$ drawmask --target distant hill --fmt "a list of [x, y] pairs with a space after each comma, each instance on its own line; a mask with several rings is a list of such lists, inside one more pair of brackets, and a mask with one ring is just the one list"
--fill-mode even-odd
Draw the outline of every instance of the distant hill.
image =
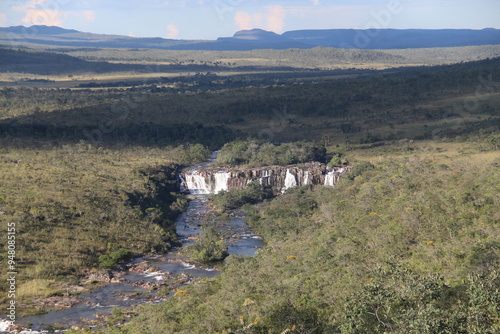
[[[0, 73], [7, 73], [11, 72], [31, 74], [46, 75], [76, 74], [85, 72], [92, 73], [105, 73], [125, 71], [131, 71], [139, 73], [151, 73], [152, 69], [148, 65], [111, 63], [103, 61], [88, 61], [72, 56], [59, 53], [49, 52], [40, 52], [29, 50], [17, 50], [0, 47]], [[159, 71], [167, 72], [181, 69], [189, 71], [208, 71], [214, 68], [207, 65], [191, 65], [180, 66], [182, 65], [163, 65], [155, 66], [154, 70]]]
[[175, 45], [197, 43], [201, 41], [193, 40], [178, 40], [159, 38], [138, 38], [126, 36], [88, 33], [74, 30], [57, 27], [51, 27], [40, 25], [28, 27], [19, 26], [4, 28], [0, 28], [0, 40], [7, 41], [13, 43], [17, 42], [21, 43], [23, 42], [46, 45], [73, 47], [88, 47], [111, 48], [139, 48], [168, 49]]
[[25, 42], [45, 45], [75, 47], [124, 48], [141, 48], [178, 50], [242, 51], [260, 49], [308, 49], [320, 46], [348, 49], [396, 49], [496, 45], [500, 44], [500, 30], [494, 29], [473, 30], [467, 29], [446, 29], [436, 30], [408, 29], [398, 30], [394, 29], [366, 30], [344, 29], [314, 30], [299, 30], [286, 32], [281, 35], [260, 29], [238, 31], [231, 37], [221, 37], [216, 40], [179, 40], [159, 38], [137, 38], [125, 36], [87, 33], [58, 27], [34, 26], [28, 28], [20, 26], [5, 28], [0, 28], [0, 41], [14, 43], [21, 43]]
[[282, 36], [295, 41], [313, 46], [321, 46], [343, 48], [374, 49], [394, 49], [417, 48], [448, 47], [490, 45], [500, 44], [500, 30], [490, 28], [481, 30], [459, 29], [426, 30], [420, 29], [406, 29], [402, 30], [390, 29], [382, 29], [373, 31], [349, 29], [313, 30], [301, 30], [285, 32]]

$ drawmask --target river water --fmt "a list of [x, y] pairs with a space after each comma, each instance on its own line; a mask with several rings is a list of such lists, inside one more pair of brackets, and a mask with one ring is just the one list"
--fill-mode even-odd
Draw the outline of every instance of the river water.
[[[182, 246], [171, 250], [165, 257], [146, 257], [134, 260], [132, 264], [147, 261], [149, 270], [138, 272], [128, 271], [122, 277], [126, 282], [113, 284], [107, 284], [91, 292], [82, 293], [79, 297], [80, 302], [70, 308], [51, 312], [37, 316], [32, 316], [19, 319], [18, 323], [39, 332], [51, 325], [62, 325], [68, 328], [72, 326], [89, 326], [96, 322], [101, 314], [110, 314], [115, 307], [127, 308], [146, 303], [158, 303], [169, 297], [161, 294], [154, 290], [144, 288], [144, 283], [159, 284], [164, 283], [174, 287], [179, 285], [179, 281], [187, 285], [193, 278], [210, 278], [219, 274], [219, 268], [196, 265], [178, 253], [185, 247], [193, 244], [197, 235], [201, 232], [202, 227], [211, 221], [216, 223], [217, 228], [225, 235], [229, 254], [253, 256], [258, 248], [264, 245], [263, 240], [252, 232], [246, 223], [241, 213], [235, 212], [230, 218], [223, 221], [215, 219], [207, 203], [208, 195], [200, 194], [192, 194], [186, 211], [179, 216], [176, 221], [176, 228]], [[207, 164], [202, 164], [199, 168], [207, 168]]]

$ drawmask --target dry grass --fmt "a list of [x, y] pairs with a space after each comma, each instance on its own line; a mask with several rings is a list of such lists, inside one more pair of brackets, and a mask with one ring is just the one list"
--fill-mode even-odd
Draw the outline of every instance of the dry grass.
[[59, 289], [55, 280], [47, 279], [34, 279], [25, 282], [18, 287], [17, 292], [18, 298], [23, 299], [44, 298], [49, 297], [62, 291]]

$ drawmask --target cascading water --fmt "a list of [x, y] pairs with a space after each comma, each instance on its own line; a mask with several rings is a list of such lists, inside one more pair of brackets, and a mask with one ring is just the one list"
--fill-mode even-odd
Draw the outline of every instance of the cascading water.
[[304, 176], [303, 185], [305, 185], [309, 184], [309, 171], [305, 171]]
[[327, 172], [329, 173], [325, 175], [325, 180], [324, 185], [327, 186], [334, 186], [335, 180], [335, 172], [331, 171], [333, 172]]
[[214, 179], [214, 188], [213, 193], [217, 193], [221, 191], [227, 191], [228, 189], [228, 182], [231, 176], [231, 174], [227, 172], [218, 172], [213, 175]]
[[[227, 190], [231, 173], [225, 172], [207, 173], [209, 169], [208, 164], [214, 162], [215, 155], [208, 162], [192, 168], [190, 173], [185, 173], [179, 177], [185, 188], [198, 194], [192, 195], [187, 208], [176, 220], [176, 228], [182, 247], [171, 252], [161, 257], [146, 257], [132, 261], [127, 266], [130, 270], [124, 270], [121, 283], [105, 284], [99, 289], [81, 294], [78, 298], [78, 302], [70, 308], [50, 312], [42, 315], [19, 317], [18, 324], [40, 331], [28, 331], [20, 333], [50, 333], [43, 329], [50, 325], [58, 324], [69, 328], [74, 325], [79, 326], [95, 325], [98, 321], [97, 313], [110, 314], [114, 307], [128, 308], [139, 304], [160, 302], [166, 298], [158, 294], [155, 288], [149, 289], [153, 285], [174, 287], [189, 283], [194, 277], [209, 278], [218, 275], [216, 268], [197, 265], [184, 256], [179, 254], [181, 248], [193, 244], [203, 225], [212, 220], [226, 237], [226, 242], [229, 254], [235, 254], [241, 256], [253, 256], [257, 250], [264, 245], [263, 239], [254, 234], [246, 224], [241, 212], [237, 212], [227, 221], [218, 221], [207, 204], [207, 194], [217, 190]], [[0, 332], [9, 329], [9, 323], [0, 317]], [[144, 263], [148, 269], [144, 271], [134, 271], [135, 264]]]
[[201, 175], [200, 175], [195, 171], [191, 174], [186, 174], [184, 178], [184, 179], [186, 183], [187, 190], [188, 188], [191, 193], [200, 194], [208, 194], [212, 193], [210, 188], [207, 184], [205, 178]]
[[285, 192], [287, 189], [295, 187], [298, 185], [297, 182], [295, 175], [292, 174], [289, 169], [287, 169], [284, 184], [284, 188], [283, 186], [282, 192]]
[[220, 169], [206, 169], [205, 166], [201, 166], [185, 170], [180, 177], [183, 188], [187, 190], [192, 194], [209, 194], [232, 189], [240, 189], [252, 182], [257, 181], [262, 185], [268, 187], [272, 187], [278, 193], [282, 193], [286, 190], [293, 187], [311, 184], [320, 184], [330, 186], [334, 186], [342, 174], [348, 171], [350, 167], [346, 167], [335, 170], [331, 170], [324, 164], [314, 162], [299, 165], [281, 166], [271, 166], [248, 169], [235, 167], [231, 169], [226, 168]]

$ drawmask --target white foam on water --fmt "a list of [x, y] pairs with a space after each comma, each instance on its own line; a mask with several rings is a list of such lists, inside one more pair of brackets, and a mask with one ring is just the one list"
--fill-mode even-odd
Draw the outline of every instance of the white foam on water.
[[149, 277], [151, 277], [158, 281], [164, 280], [165, 278], [165, 277], [164, 273], [158, 272], [144, 272], [144, 276]]
[[194, 269], [196, 269], [196, 266], [185, 262], [181, 262], [181, 263], [185, 268], [189, 270]]
[[285, 192], [287, 189], [292, 188], [297, 186], [297, 181], [295, 176], [291, 173], [289, 169], [287, 169], [284, 185], [282, 192]]
[[10, 327], [11, 327], [11, 321], [10, 321], [6, 319], [0, 319], [0, 332], [8, 332]]
[[214, 191], [212, 191], [216, 194], [220, 192], [221, 191], [227, 191], [228, 189], [228, 182], [231, 176], [231, 174], [227, 172], [218, 172], [214, 174], [215, 185], [214, 186]]

